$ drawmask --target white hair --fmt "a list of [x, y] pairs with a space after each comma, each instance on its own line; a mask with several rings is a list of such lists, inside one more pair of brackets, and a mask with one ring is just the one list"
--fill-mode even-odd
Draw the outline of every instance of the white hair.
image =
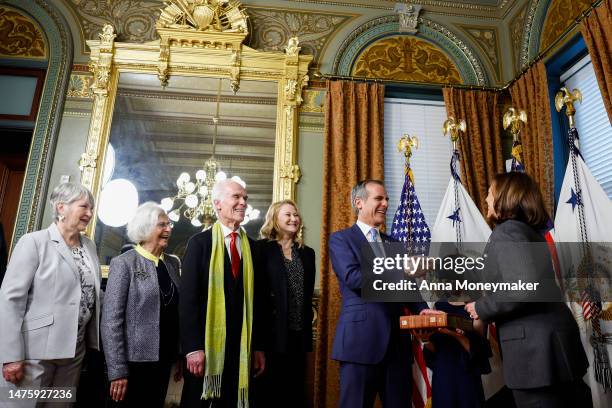
[[212, 201], [222, 201], [225, 197], [226, 192], [227, 188], [230, 184], [235, 184], [239, 186], [244, 189], [242, 185], [234, 180], [230, 179], [225, 179], [219, 181], [214, 184], [212, 191]]
[[66, 183], [59, 184], [53, 191], [50, 196], [49, 200], [52, 207], [53, 216], [56, 221], [59, 219], [59, 214], [56, 206], [61, 203], [68, 205], [80, 199], [86, 198], [93, 209], [94, 205], [94, 198], [90, 191], [85, 187], [79, 183], [65, 182]]
[[138, 207], [133, 217], [127, 226], [127, 235], [130, 240], [135, 243], [141, 243], [147, 240], [151, 235], [156, 227], [160, 215], [166, 215], [166, 212], [158, 203], [151, 201], [144, 203]]

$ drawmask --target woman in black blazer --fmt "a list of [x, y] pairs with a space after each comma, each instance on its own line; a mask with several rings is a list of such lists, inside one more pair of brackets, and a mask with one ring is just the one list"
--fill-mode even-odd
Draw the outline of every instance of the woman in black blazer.
[[485, 271], [488, 279], [500, 282], [538, 282], [539, 286], [535, 292], [524, 291], [504, 294], [499, 292], [491, 293], [465, 306], [472, 318], [496, 323], [503, 357], [503, 368], [506, 385], [512, 390], [517, 407], [591, 407], [590, 388], [581, 380], [589, 364], [580, 339], [579, 329], [556, 284], [550, 255], [542, 232], [549, 218], [538, 185], [525, 173], [512, 172], [495, 176], [492, 182], [487, 199], [488, 212], [487, 217], [496, 225], [489, 239], [486, 251]]
[[301, 235], [302, 224], [298, 208], [292, 200], [284, 200], [272, 204], [268, 210], [265, 222], [260, 232], [263, 239], [259, 241], [262, 260], [262, 272], [265, 272], [272, 310], [268, 353], [266, 357], [266, 374], [260, 383], [256, 399], [258, 407], [297, 407], [304, 406], [306, 400], [305, 385], [306, 353], [312, 351], [312, 309], [311, 305], [315, 275], [315, 254], [313, 249], [304, 245]]

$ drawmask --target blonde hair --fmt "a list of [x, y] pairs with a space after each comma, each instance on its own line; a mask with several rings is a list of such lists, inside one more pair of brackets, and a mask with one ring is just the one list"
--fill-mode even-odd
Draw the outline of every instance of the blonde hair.
[[278, 241], [280, 237], [280, 227], [278, 223], [278, 215], [282, 206], [286, 204], [293, 206], [300, 218], [300, 228], [293, 238], [293, 242], [297, 243], [300, 248], [304, 246], [302, 233], [303, 231], [303, 225], [301, 215], [299, 209], [294, 201], [289, 199], [279, 201], [271, 204], [266, 214], [265, 221], [260, 230], [260, 236], [270, 241], [274, 240]]

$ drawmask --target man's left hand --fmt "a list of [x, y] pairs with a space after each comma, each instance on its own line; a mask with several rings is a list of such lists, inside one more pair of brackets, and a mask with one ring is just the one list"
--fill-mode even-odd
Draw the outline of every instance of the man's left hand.
[[256, 378], [263, 374], [265, 370], [266, 361], [264, 352], [262, 351], [255, 351], [254, 354], [253, 358], [254, 378]]

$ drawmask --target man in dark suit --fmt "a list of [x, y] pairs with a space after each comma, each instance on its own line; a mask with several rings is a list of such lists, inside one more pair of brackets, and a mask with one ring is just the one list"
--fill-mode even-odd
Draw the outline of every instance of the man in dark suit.
[[[238, 399], [241, 344], [245, 344], [241, 339], [245, 322], [243, 312], [253, 305], [252, 342], [253, 357], [252, 365], [256, 376], [260, 375], [265, 367], [262, 339], [265, 329], [261, 324], [266, 313], [256, 305], [261, 296], [254, 295], [254, 305], [244, 304], [248, 296], [244, 261], [249, 255], [242, 252], [248, 247], [252, 260], [252, 264], [257, 270], [258, 258], [255, 250], [256, 245], [240, 228], [240, 224], [244, 219], [248, 196], [245, 189], [235, 181], [225, 180], [216, 184], [212, 191], [213, 203], [218, 219], [218, 224], [207, 230], [191, 237], [188, 243], [183, 263], [182, 278], [183, 289], [181, 293], [179, 308], [181, 345], [187, 361], [187, 371], [181, 401], [181, 407], [207, 407], [214, 401], [214, 407], [236, 408]], [[213, 285], [212, 273], [222, 274], [225, 321], [224, 355], [214, 357], [218, 361], [222, 358], [222, 371], [219, 397], [202, 400], [204, 379], [206, 375], [206, 364], [211, 362], [211, 356], [205, 354], [206, 347], [205, 342], [206, 329], [212, 327], [206, 324], [211, 315], [209, 308], [214, 308], [209, 301], [209, 296], [213, 289], [209, 290], [209, 286]], [[223, 270], [219, 271], [214, 270], [213, 255], [218, 248], [214, 245], [223, 245]], [[213, 237], [216, 231], [224, 237], [215, 244]], [[244, 246], [241, 240], [247, 238], [249, 246]], [[255, 292], [260, 285], [254, 282]], [[258, 280], [256, 270], [253, 279]], [[212, 339], [220, 337], [216, 334]]]
[[[378, 180], [365, 180], [358, 183], [352, 190], [352, 205], [358, 215], [357, 223], [351, 227], [331, 234], [329, 244], [330, 255], [334, 271], [338, 279], [343, 301], [333, 346], [332, 358], [340, 362], [340, 408], [372, 408], [377, 392], [380, 396], [384, 408], [400, 407], [404, 408], [411, 402], [411, 369], [412, 357], [409, 334], [399, 332], [399, 321], [404, 305], [399, 303], [365, 302], [361, 296], [362, 281], [361, 260], [361, 251], [368, 242], [389, 242], [390, 238], [378, 230], [384, 223], [389, 200], [383, 183]], [[440, 313], [429, 309], [425, 302], [406, 304], [413, 314]]]

